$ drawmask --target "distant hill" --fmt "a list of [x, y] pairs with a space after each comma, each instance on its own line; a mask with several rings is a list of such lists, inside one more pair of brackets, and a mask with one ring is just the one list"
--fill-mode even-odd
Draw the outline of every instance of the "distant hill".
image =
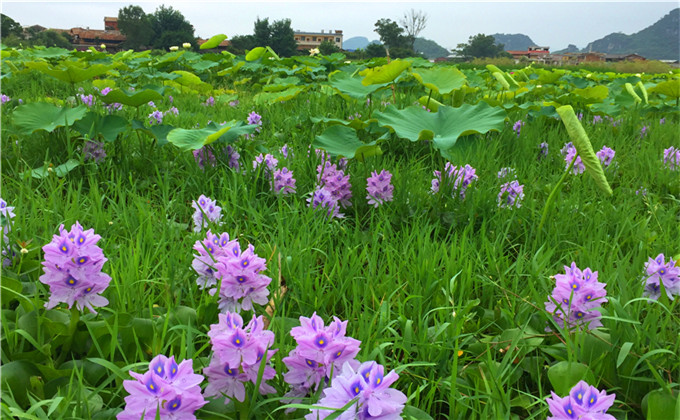
[[428, 59], [432, 59], [442, 57], [446, 57], [452, 53], [445, 48], [441, 46], [434, 41], [428, 39], [422, 38], [416, 38], [414, 45], [414, 49], [416, 52], [423, 53]]
[[528, 47], [537, 45], [529, 36], [522, 34], [497, 34], [492, 35], [496, 41], [496, 44], [503, 44], [505, 51], [526, 51]]
[[558, 51], [554, 51], [551, 53], [556, 54], [572, 53], [576, 53], [580, 52], [580, 50], [577, 46], [573, 44], [569, 44], [567, 48]]
[[377, 40], [370, 41], [365, 37], [359, 36], [357, 37], [353, 37], [343, 41], [343, 49], [349, 51], [353, 51], [360, 48], [364, 50], [369, 43], [381, 43]]
[[581, 52], [591, 51], [618, 54], [636, 53], [650, 59], [680, 59], [680, 7], [673, 10], [654, 24], [638, 32], [631, 35], [627, 35], [622, 33], [613, 33], [590, 43]]

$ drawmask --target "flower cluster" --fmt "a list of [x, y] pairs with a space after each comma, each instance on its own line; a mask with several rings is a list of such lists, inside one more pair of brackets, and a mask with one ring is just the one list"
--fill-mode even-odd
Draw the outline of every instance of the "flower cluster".
[[271, 174], [277, 167], [278, 161], [273, 155], [269, 154], [264, 155], [260, 153], [253, 162], [253, 169], [255, 170], [262, 164], [264, 164], [264, 172]]
[[646, 126], [646, 125], [642, 127], [640, 131], [640, 137], [641, 139], [646, 137], [648, 134], [649, 126]]
[[502, 167], [497, 174], [497, 177], [500, 179], [510, 176], [513, 178], [517, 177], [515, 169], [510, 167]]
[[439, 193], [442, 182], [445, 185], [449, 183], [452, 184], [452, 196], [454, 196], [457, 191], [461, 199], [465, 198], [466, 191], [468, 187], [474, 180], [478, 179], [475, 168], [474, 168], [467, 164], [465, 166], [458, 167], [453, 165], [449, 162], [447, 162], [444, 169], [445, 176], [443, 179], [440, 171], [434, 171], [435, 178], [431, 180], [431, 192], [434, 194]]
[[596, 153], [596, 155], [599, 159], [603, 167], [607, 168], [611, 165], [613, 160], [615, 156], [615, 151], [607, 146], [603, 146], [601, 150]]
[[296, 181], [293, 177], [293, 173], [285, 167], [284, 168], [275, 170], [272, 177], [273, 183], [272, 187], [274, 192], [277, 194], [285, 195], [290, 194], [295, 192], [296, 188]]
[[657, 301], [661, 294], [661, 288], [660, 284], [663, 283], [664, 288], [669, 299], [673, 301], [673, 295], [680, 295], [680, 267], [677, 266], [675, 261], [671, 258], [666, 263], [664, 254], [660, 254], [654, 259], [650, 258], [645, 264], [646, 276], [643, 281], [645, 284], [644, 296], [648, 296]]
[[[356, 403], [352, 405], [337, 418], [342, 419], [356, 419], [360, 420], [376, 418], [385, 419], [400, 419], [407, 397], [400, 391], [389, 387], [399, 378], [397, 373], [392, 371], [385, 375], [383, 366], [373, 361], [362, 363], [356, 370], [349, 362], [344, 364], [340, 375], [333, 380], [331, 387], [324, 390], [324, 397], [319, 400], [318, 405], [324, 407], [330, 407], [339, 409], [347, 405], [351, 401], [356, 399]], [[323, 419], [337, 412], [332, 410], [315, 409], [304, 418], [310, 420]]]
[[86, 306], [91, 312], [96, 313], [94, 308], [108, 305], [108, 300], [100, 295], [108, 286], [111, 280], [110, 276], [100, 271], [107, 260], [104, 256], [103, 251], [96, 244], [101, 237], [91, 229], [85, 231], [77, 221], [68, 232], [62, 224], [59, 229], [59, 235], [54, 235], [52, 241], [42, 248], [45, 255], [45, 260], [42, 264], [44, 273], [38, 280], [50, 287], [51, 296], [45, 307], [50, 309], [63, 302], [71, 308], [75, 302], [78, 309], [83, 310]]
[[214, 166], [216, 162], [216, 159], [211, 149], [207, 146], [204, 146], [201, 148], [193, 151], [192, 153], [197, 164], [199, 168], [204, 169], [206, 165]]
[[218, 222], [221, 218], [221, 207], [219, 207], [215, 201], [208, 197], [201, 195], [198, 200], [192, 202], [192, 206], [195, 210], [193, 215], [194, 227], [194, 232], [199, 232], [211, 222]]
[[211, 107], [215, 105], [215, 100], [213, 96], [211, 96], [201, 105], [205, 106], [209, 106]]
[[549, 146], [547, 142], [542, 142], [539, 146], [539, 160], [540, 160], [547, 157], [549, 152]]
[[567, 142], [564, 146], [560, 151], [564, 157], [566, 164], [565, 169], [569, 169], [568, 168], [575, 156], [576, 159], [572, 168], [572, 174], [582, 174], [585, 170], [585, 166], [580, 157], [575, 147], [571, 142]]
[[380, 173], [373, 171], [371, 175], [367, 180], [367, 196], [368, 204], [377, 207], [382, 204], [389, 201], [393, 201], [393, 193], [394, 187], [391, 183], [392, 174], [388, 171], [382, 169]]
[[602, 303], [607, 302], [605, 284], [598, 281], [598, 272], [592, 272], [589, 267], [582, 271], [572, 262], [571, 267], [564, 266], [566, 274], [555, 275], [556, 286], [545, 305], [546, 310], [553, 315], [553, 319], [565, 328], [582, 327], [587, 326], [590, 330], [602, 326], [600, 312], [596, 310]]
[[185, 360], [178, 365], [172, 355], [169, 359], [163, 355], [159, 355], [151, 360], [148, 371], [143, 374], [131, 371], [129, 373], [135, 380], [125, 380], [122, 385], [129, 394], [125, 399], [125, 409], [117, 415], [117, 420], [154, 420], [158, 415], [161, 419], [174, 420], [196, 420], [194, 412], [207, 403], [202, 394], [200, 384], [204, 379], [203, 375], [195, 374], [193, 370], [193, 363], [191, 359]]
[[[247, 119], [247, 123], [250, 125], [257, 125], [255, 132], [257, 133], [261, 132], [262, 121], [262, 117], [254, 111], [253, 111], [248, 115]], [[250, 139], [254, 138], [254, 134], [250, 135], [251, 134], [246, 134], [245, 138]]]
[[107, 156], [105, 151], [103, 142], [87, 141], [83, 147], [83, 155], [85, 161], [90, 160], [94, 160], [97, 164]]
[[498, 204], [499, 207], [504, 208], [521, 207], [521, 202], [524, 197], [524, 185], [519, 184], [518, 180], [514, 180], [503, 184], [497, 198]]
[[264, 329], [263, 316], [253, 317], [244, 329], [242, 318], [237, 313], [218, 314], [219, 323], [211, 325], [209, 335], [212, 344], [213, 356], [210, 364], [202, 371], [208, 378], [209, 383], [205, 391], [205, 396], [227, 396], [226, 404], [231, 397], [241, 402], [245, 401], [245, 383], [249, 381], [256, 385], [261, 363], [266, 363], [258, 392], [262, 394], [276, 393], [275, 389], [265, 382], [277, 375], [274, 369], [270, 364], [270, 360], [277, 350], [269, 349], [274, 341], [274, 333]]
[[87, 95], [81, 94], [79, 96], [80, 98], [82, 103], [89, 107], [92, 107], [94, 104], [95, 100], [93, 95], [91, 94]]
[[3, 262], [3, 266], [7, 266], [11, 264], [12, 260], [12, 253], [8, 235], [12, 228], [10, 219], [15, 218], [14, 207], [8, 206], [4, 200], [0, 198], [0, 224], [2, 232], [2, 236], [3, 244], [2, 248]]
[[672, 170], [680, 169], [680, 149], [676, 149], [676, 148], [672, 146], [664, 150], [664, 165]]
[[522, 128], [525, 124], [526, 123], [521, 120], [517, 120], [513, 125], [513, 130], [516, 134], [519, 139], [521, 131]]
[[280, 148], [280, 152], [282, 156], [286, 159], [290, 158], [289, 157], [289, 155], [292, 159], [293, 155], [292, 151], [287, 144], [285, 144]]
[[4, 94], [1, 94], [0, 97], [0, 103], [3, 104], [7, 103], [7, 102], [11, 101], [11, 98], [8, 96]]
[[156, 110], [154, 111], [148, 115], [150, 125], [154, 124], [162, 124], [164, 113], [158, 110]]
[[194, 256], [192, 266], [199, 275], [197, 282], [202, 289], [210, 288], [209, 293], [214, 295], [217, 282], [221, 279], [219, 295], [219, 310], [237, 311], [241, 309], [248, 310], [253, 310], [253, 302], [262, 305], [267, 304], [269, 292], [267, 288], [271, 281], [271, 278], [261, 273], [266, 270], [266, 261], [255, 254], [253, 245], [249, 244], [246, 250], [242, 251], [237, 240], [231, 240], [226, 232], [219, 235], [208, 232], [205, 240], [196, 242], [193, 248], [199, 254]]
[[561, 398], [551, 390], [551, 396], [546, 399], [552, 416], [547, 418], [547, 420], [566, 420], [581, 419], [604, 420], [615, 420], [615, 417], [605, 413], [612, 405], [616, 396], [615, 394], [606, 395], [606, 391], [600, 391], [584, 381], [580, 381], [573, 387], [568, 396]]
[[599, 123], [603, 122], [603, 120], [601, 116], [597, 115], [596, 114], [593, 118], [592, 124], [594, 125]]
[[297, 347], [290, 352], [282, 361], [290, 370], [284, 374], [284, 381], [291, 385], [291, 390], [285, 396], [290, 398], [297, 399], [304, 397], [311, 391], [317, 391], [320, 384], [325, 384], [339, 374], [344, 363], [349, 362], [354, 368], [360, 364], [354, 358], [358, 354], [361, 342], [351, 337], [346, 336], [347, 321], [342, 321], [336, 317], [326, 328], [322, 318], [314, 313], [310, 318], [300, 317], [301, 326], [292, 328], [291, 333], [297, 343]]
[[330, 219], [334, 217], [341, 218], [345, 216], [340, 212], [340, 208], [346, 208], [351, 206], [351, 185], [349, 181], [350, 176], [345, 174], [344, 170], [339, 168], [340, 164], [333, 164], [322, 154], [322, 164], [317, 166], [317, 186], [311, 197], [307, 200], [312, 209], [323, 208], [327, 209], [327, 215]]

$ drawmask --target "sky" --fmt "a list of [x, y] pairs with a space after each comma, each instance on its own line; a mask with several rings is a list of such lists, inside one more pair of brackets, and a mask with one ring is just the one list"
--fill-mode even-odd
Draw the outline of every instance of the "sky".
[[205, 38], [222, 33], [229, 37], [253, 33], [253, 23], [258, 18], [269, 18], [270, 22], [290, 17], [294, 30], [316, 32], [332, 30], [343, 30], [344, 40], [361, 35], [371, 40], [380, 39], [373, 27], [376, 21], [385, 18], [397, 21], [411, 9], [423, 11], [428, 15], [427, 27], [419, 36], [433, 40], [449, 50], [466, 41], [475, 34], [520, 33], [527, 35], [539, 46], [548, 46], [553, 51], [566, 48], [569, 43], [583, 49], [588, 43], [614, 32], [632, 34], [649, 26], [680, 5], [679, 1], [653, 2], [559, 2], [553, 1], [531, 2], [470, 2], [448, 1], [444, 2], [356, 1], [296, 1], [241, 2], [223, 1], [105, 2], [11, 1], [3, 0], [0, 4], [2, 12], [25, 26], [36, 24], [50, 28], [68, 29], [74, 27], [104, 28], [104, 16], [117, 16], [118, 10], [131, 4], [139, 5], [148, 13], [152, 13], [159, 5], [164, 4], [180, 11], [195, 28], [197, 36]]

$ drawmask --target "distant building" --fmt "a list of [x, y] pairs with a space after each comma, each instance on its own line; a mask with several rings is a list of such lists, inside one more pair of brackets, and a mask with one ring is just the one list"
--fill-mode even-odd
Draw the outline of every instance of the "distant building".
[[545, 63], [550, 55], [549, 47], [537, 46], [531, 46], [525, 51], [510, 50], [506, 52], [511, 54], [516, 61], [518, 61], [524, 57], [530, 61]]
[[310, 32], [294, 31], [294, 38], [297, 44], [297, 50], [309, 50], [314, 48], [318, 48], [323, 41], [329, 41], [335, 44], [338, 48], [342, 49], [343, 37], [343, 30], [338, 30], [325, 32], [322, 29], [320, 33], [314, 32]]
[[604, 58], [606, 62], [630, 61], [646, 61], [646, 57], [633, 53], [631, 54], [605, 54]]
[[98, 48], [105, 43], [107, 51], [111, 52], [120, 50], [120, 45], [126, 40], [126, 36], [118, 30], [118, 19], [115, 17], [104, 17], [104, 30], [91, 29], [78, 27], [69, 29], [51, 29], [62, 32], [70, 36], [74, 48], [78, 50], [86, 50], [91, 46]]

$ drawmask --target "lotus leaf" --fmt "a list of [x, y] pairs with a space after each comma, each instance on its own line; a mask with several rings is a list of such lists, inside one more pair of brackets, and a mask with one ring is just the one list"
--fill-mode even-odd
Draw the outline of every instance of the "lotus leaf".
[[254, 99], [255, 103], [259, 105], [266, 104], [273, 104], [279, 102], [286, 101], [292, 99], [297, 96], [301, 92], [305, 90], [300, 87], [294, 87], [278, 92], [265, 92], [255, 95]]
[[462, 87], [465, 83], [466, 77], [461, 71], [454, 67], [437, 67], [435, 68], [426, 69], [420, 68], [412, 70], [413, 76], [425, 87], [432, 90], [437, 93], [442, 94], [447, 94]]
[[64, 108], [46, 103], [37, 102], [19, 106], [12, 114], [14, 124], [22, 134], [29, 134], [39, 130], [44, 130], [48, 132], [54, 131], [57, 127], [70, 126], [76, 121], [84, 117], [88, 110], [88, 108], [82, 105], [75, 108]]
[[73, 84], [91, 79], [96, 76], [103, 74], [113, 68], [113, 66], [101, 64], [90, 64], [82, 62], [66, 61], [62, 61], [59, 67], [55, 68], [44, 62], [29, 62], [25, 63], [26, 67], [42, 72], [59, 80]]
[[317, 136], [312, 144], [315, 148], [320, 148], [335, 156], [340, 156], [348, 158], [352, 158], [356, 157], [359, 161], [369, 157], [382, 154], [380, 147], [376, 145], [376, 140], [369, 143], [364, 143], [360, 141], [354, 129], [343, 125], [332, 125], [325, 130], [322, 134]]
[[156, 90], [149, 88], [142, 90], [132, 92], [118, 88], [112, 90], [105, 96], [98, 94], [101, 101], [108, 104], [113, 103], [120, 103], [124, 105], [136, 107], [146, 104], [151, 101], [161, 100], [164, 97]]
[[388, 83], [380, 84], [364, 85], [361, 78], [353, 77], [348, 73], [340, 71], [336, 71], [329, 75], [329, 84], [335, 89], [342, 94], [344, 94], [356, 99], [364, 99], [375, 91], [388, 85]]
[[[254, 132], [257, 127], [256, 125], [247, 125], [240, 121], [236, 121], [232, 120], [223, 126], [218, 126], [213, 123], [202, 129], [190, 129], [176, 128], [170, 131], [167, 135], [167, 140], [182, 150], [186, 151], [191, 150], [197, 150], [219, 139], [223, 142], [229, 143], [235, 140], [238, 136]], [[226, 132], [230, 134], [225, 136]]]
[[372, 68], [363, 69], [359, 74], [364, 77], [361, 83], [365, 86], [379, 84], [391, 83], [405, 70], [411, 66], [411, 62], [400, 60], [395, 60], [390, 63], [385, 65]]
[[227, 39], [227, 36], [223, 34], [219, 34], [213, 36], [207, 41], [200, 46], [201, 51], [202, 50], [216, 48], [220, 43], [226, 39]]

